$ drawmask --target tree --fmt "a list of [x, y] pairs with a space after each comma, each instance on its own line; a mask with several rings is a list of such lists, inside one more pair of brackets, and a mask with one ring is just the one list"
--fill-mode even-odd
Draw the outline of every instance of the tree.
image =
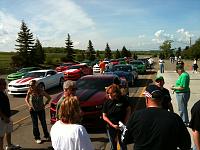
[[35, 50], [34, 46], [34, 42], [33, 35], [30, 31], [30, 30], [27, 26], [23, 20], [20, 29], [21, 30], [18, 34], [18, 37], [16, 41], [18, 44], [15, 45], [16, 47], [17, 52], [15, 56], [13, 58], [11, 64], [13, 64], [15, 66], [22, 67], [33, 66], [33, 60], [31, 55], [34, 50]]
[[70, 38], [70, 37], [69, 33], [68, 36], [66, 40], [65, 39], [66, 49], [65, 47], [66, 53], [66, 57], [65, 61], [74, 61], [74, 56], [75, 54], [73, 48], [73, 43]]
[[33, 62], [34, 61], [36, 65], [39, 64], [44, 64], [45, 60], [45, 54], [41, 44], [39, 40], [40, 39], [36, 39], [35, 48], [34, 46], [35, 50], [30, 52], [32, 53], [31, 54], [33, 58]]
[[182, 52], [181, 48], [180, 46], [176, 52], [176, 56], [181, 56], [181, 50]]
[[166, 42], [165, 40], [161, 46], [160, 47], [161, 52], [162, 50], [162, 54], [164, 58], [168, 58], [170, 56], [171, 52], [171, 43], [174, 41], [170, 40], [166, 40]]
[[190, 53], [193, 60], [194, 58], [199, 59], [200, 57], [200, 37], [195, 43], [195, 44], [190, 47], [189, 50]]
[[121, 58], [121, 55], [118, 49], [117, 48], [115, 55], [115, 57], [116, 59]]
[[98, 50], [96, 52], [96, 58], [99, 59], [100, 59], [100, 54]]
[[95, 60], [95, 51], [93, 47], [93, 45], [90, 39], [89, 41], [86, 54], [88, 60], [93, 61]]
[[128, 51], [124, 45], [121, 52], [121, 57], [129, 57]]
[[111, 49], [110, 48], [108, 43], [106, 44], [105, 53], [105, 58], [111, 59], [112, 57]]

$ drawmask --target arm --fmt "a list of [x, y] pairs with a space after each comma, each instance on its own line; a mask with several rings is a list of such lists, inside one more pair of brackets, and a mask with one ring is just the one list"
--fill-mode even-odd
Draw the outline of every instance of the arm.
[[131, 114], [131, 107], [129, 105], [126, 110], [126, 114], [124, 122], [125, 122], [125, 125], [127, 123], [129, 118]]
[[25, 101], [30, 111], [32, 108], [32, 107], [29, 100], [30, 98], [30, 93], [28, 91], [25, 99]]
[[43, 92], [43, 94], [47, 99], [46, 103], [45, 101], [45, 106], [48, 105], [51, 99], [51, 98], [48, 93], [47, 94], [44, 90]]
[[197, 130], [193, 129], [195, 130], [192, 130], [192, 132], [194, 143], [197, 149], [198, 150], [200, 150], [200, 134]]
[[103, 113], [103, 120], [107, 122], [110, 126], [116, 129], [119, 129], [119, 126], [112, 123], [108, 117], [107, 117], [106, 113]]

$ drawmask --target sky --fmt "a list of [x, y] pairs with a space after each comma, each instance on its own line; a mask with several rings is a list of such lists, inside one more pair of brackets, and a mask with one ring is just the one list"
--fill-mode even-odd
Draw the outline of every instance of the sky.
[[200, 12], [200, 0], [0, 0], [0, 51], [16, 51], [15, 48], [16, 40], [20, 31], [21, 24], [23, 20], [33, 34], [35, 39], [39, 39], [43, 47], [65, 47], [65, 42], [68, 32], [75, 48], [80, 49], [87, 49], [89, 40], [91, 40], [95, 50], [104, 50], [108, 42], [111, 50], [122, 49], [123, 45], [129, 50], [158, 50], [160, 45], [166, 40], [172, 40], [172, 48], [184, 48], [190, 44], [190, 38], [193, 45], [200, 36], [200, 20], [199, 16]]

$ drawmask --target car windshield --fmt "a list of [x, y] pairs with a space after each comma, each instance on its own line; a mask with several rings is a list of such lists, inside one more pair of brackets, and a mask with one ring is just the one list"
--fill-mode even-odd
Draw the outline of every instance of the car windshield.
[[74, 64], [71, 63], [63, 63], [65, 64], [61, 64], [61, 66], [70, 66]]
[[80, 69], [82, 67], [80, 66], [70, 66], [69, 69]]
[[28, 69], [24, 68], [21, 69], [17, 72], [21, 72], [24, 73], [30, 71]]
[[45, 72], [29, 72], [31, 73], [27, 73], [23, 78], [32, 77], [36, 78], [43, 77], [45, 76]]
[[113, 71], [123, 71], [127, 72], [128, 70], [128, 72], [132, 71], [132, 67], [130, 66], [114, 66], [113, 69]]
[[131, 62], [131, 64], [136, 65], [143, 65], [143, 62], [135, 61], [137, 62]]
[[112, 78], [106, 79], [99, 79], [96, 78], [92, 79], [82, 79], [77, 81], [77, 88], [80, 89], [92, 89], [105, 90], [105, 87], [107, 87], [113, 83], [113, 79]]

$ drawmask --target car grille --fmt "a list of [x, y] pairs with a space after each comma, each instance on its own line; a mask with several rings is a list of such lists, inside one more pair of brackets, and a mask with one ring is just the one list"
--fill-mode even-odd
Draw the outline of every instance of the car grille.
[[19, 88], [23, 88], [28, 86], [26, 85], [13, 85], [9, 87]]

